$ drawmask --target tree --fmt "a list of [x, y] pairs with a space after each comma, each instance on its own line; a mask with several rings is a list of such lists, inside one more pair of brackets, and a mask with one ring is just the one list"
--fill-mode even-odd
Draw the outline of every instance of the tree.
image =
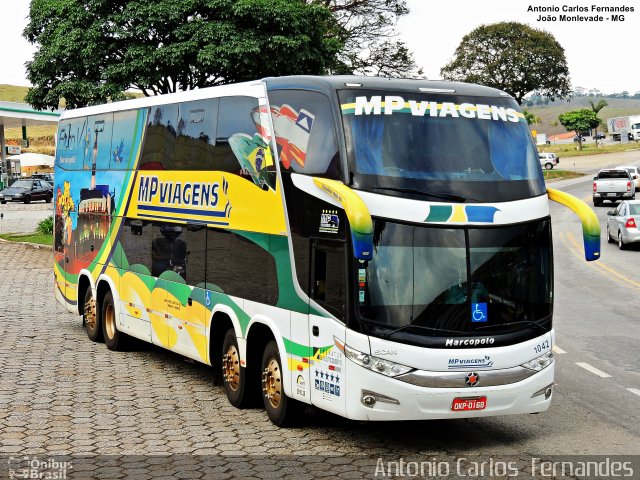
[[550, 33], [515, 22], [503, 22], [495, 24], [482, 25], [463, 37], [462, 41], [455, 51], [453, 60], [440, 70], [444, 79], [478, 83], [503, 90], [511, 94], [520, 104], [527, 93], [534, 92], [553, 101], [556, 97], [563, 98], [569, 96], [571, 92], [568, 67], [563, 48]]
[[562, 114], [558, 117], [561, 124], [569, 131], [573, 131], [576, 133], [578, 140], [578, 150], [582, 150], [582, 133], [596, 127], [600, 122], [595, 112], [589, 109], [582, 109], [580, 110], [572, 111]]
[[395, 28], [398, 18], [409, 13], [405, 0], [305, 0], [309, 3], [321, 4], [331, 11], [340, 28], [333, 33], [345, 44], [339, 55], [339, 65], [334, 69], [334, 73], [349, 74], [353, 73], [367, 75], [397, 77], [414, 77], [422, 75], [422, 70], [417, 68], [413, 56], [404, 43], [397, 40], [397, 32]]
[[533, 113], [527, 110], [523, 110], [523, 113], [528, 124], [529, 125], [539, 125], [542, 121], [541, 117], [537, 116]]
[[56, 108], [63, 97], [68, 107], [74, 108], [123, 98], [125, 89], [137, 88], [147, 95], [172, 92], [264, 77], [295, 74], [321, 74], [338, 65], [337, 56], [343, 46], [342, 41], [328, 34], [340, 28], [330, 11], [322, 5], [301, 0], [159, 0], [152, 2], [144, 0], [31, 0], [29, 22], [23, 33], [26, 39], [39, 47], [32, 61], [27, 63], [28, 78], [34, 86], [29, 91], [25, 100], [36, 108]]
[[595, 103], [591, 100], [589, 100], [589, 103], [593, 112], [595, 113], [597, 118], [598, 118], [598, 125], [595, 126], [595, 133], [594, 135], [596, 146], [598, 145], [597, 131], [597, 127], [603, 123], [601, 118], [597, 117], [600, 111], [601, 110], [605, 107], [609, 105], [607, 101], [602, 99]]

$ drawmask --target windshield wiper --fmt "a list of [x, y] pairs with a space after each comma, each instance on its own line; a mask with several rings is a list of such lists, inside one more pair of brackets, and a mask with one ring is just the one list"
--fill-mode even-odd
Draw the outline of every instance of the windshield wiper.
[[477, 327], [476, 330], [493, 329], [491, 328], [505, 327], [517, 325], [531, 325], [537, 327], [546, 333], [550, 330], [545, 329], [545, 327], [534, 321], [528, 320], [523, 321], [511, 322], [499, 324], [483, 326], [481, 327]]
[[437, 333], [442, 333], [459, 334], [462, 332], [443, 329], [423, 326], [419, 325], [410, 324], [397, 328], [386, 334], [382, 334], [382, 338], [387, 339], [397, 333], [413, 328], [430, 331]]
[[383, 190], [399, 192], [404, 193], [409, 193], [441, 199], [445, 200], [449, 200], [460, 203], [464, 203], [468, 200], [478, 201], [472, 198], [467, 198], [460, 196], [452, 194], [441, 192], [431, 192], [423, 191], [412, 189], [405, 188], [387, 187], [372, 187], [373, 190]]

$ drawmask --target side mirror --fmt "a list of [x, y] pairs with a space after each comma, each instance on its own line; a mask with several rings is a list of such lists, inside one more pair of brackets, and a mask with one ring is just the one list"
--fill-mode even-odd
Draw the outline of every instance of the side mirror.
[[597, 176], [594, 176], [593, 179], [595, 182], [597, 180]]
[[607, 214], [609, 216], [615, 216], [615, 211], [608, 211]]

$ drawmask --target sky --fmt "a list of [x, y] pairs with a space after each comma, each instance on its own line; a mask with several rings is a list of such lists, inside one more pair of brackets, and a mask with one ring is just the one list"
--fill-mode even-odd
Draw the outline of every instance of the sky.
[[[523, 0], [406, 0], [411, 13], [399, 21], [400, 38], [406, 43], [413, 53], [417, 64], [422, 67], [427, 78], [435, 79], [440, 78], [440, 69], [450, 61], [463, 36], [480, 25], [505, 21], [518, 21], [552, 33], [565, 50], [573, 87], [597, 88], [606, 93], [620, 92], [626, 90], [632, 94], [640, 90], [637, 55], [638, 38], [632, 34], [640, 31], [640, 2], [636, 0], [543, 0], [539, 2]], [[14, 0], [2, 3], [3, 26], [0, 30], [0, 41], [4, 47], [3, 60], [0, 69], [0, 84], [28, 86], [24, 63], [32, 58], [35, 48], [22, 37], [22, 31], [26, 25], [29, 7], [29, 0]], [[633, 7], [635, 12], [625, 13], [625, 22], [586, 22], [570, 23], [557, 21], [539, 22], [538, 17], [539, 13], [527, 12], [530, 6], [580, 6], [588, 8], [592, 5]], [[550, 14], [558, 17], [563, 12]]]

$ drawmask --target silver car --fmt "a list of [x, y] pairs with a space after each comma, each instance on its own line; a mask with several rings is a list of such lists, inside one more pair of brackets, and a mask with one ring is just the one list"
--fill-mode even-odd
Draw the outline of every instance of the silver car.
[[607, 222], [607, 238], [609, 243], [617, 242], [620, 249], [624, 249], [627, 245], [636, 242], [640, 242], [640, 200], [631, 200], [629, 201], [622, 201], [615, 210], [607, 213], [608, 217]]

